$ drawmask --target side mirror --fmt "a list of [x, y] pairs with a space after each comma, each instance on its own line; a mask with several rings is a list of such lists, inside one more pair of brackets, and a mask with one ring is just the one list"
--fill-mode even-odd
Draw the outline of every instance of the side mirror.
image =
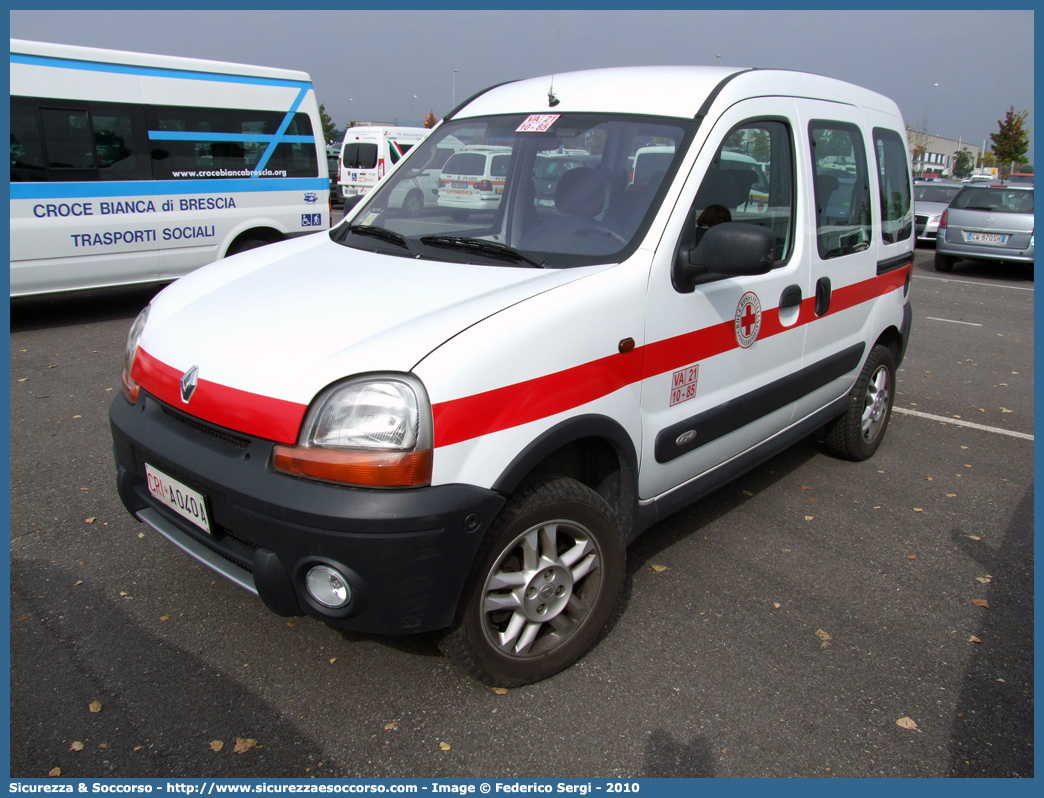
[[672, 282], [676, 290], [683, 293], [693, 292], [697, 279], [709, 274], [730, 276], [766, 274], [775, 265], [775, 238], [771, 231], [758, 225], [735, 222], [725, 222], [708, 229], [695, 248], [683, 248], [679, 250], [672, 271]]

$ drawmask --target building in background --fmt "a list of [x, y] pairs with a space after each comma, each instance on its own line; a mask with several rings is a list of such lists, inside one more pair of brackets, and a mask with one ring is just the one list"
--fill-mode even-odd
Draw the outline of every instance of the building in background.
[[967, 150], [971, 156], [973, 168], [977, 162], [983, 147], [960, 139], [954, 140], [915, 131], [908, 131], [912, 163], [912, 169], [915, 176], [929, 176], [948, 177], [952, 176], [954, 157], [959, 150]]

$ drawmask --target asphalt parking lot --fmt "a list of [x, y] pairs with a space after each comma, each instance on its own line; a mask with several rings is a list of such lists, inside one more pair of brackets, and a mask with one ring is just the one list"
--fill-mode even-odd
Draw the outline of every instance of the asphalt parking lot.
[[[306, 617], [288, 621], [183, 555], [126, 513], [116, 495], [107, 412], [117, 394], [127, 327], [154, 290], [124, 289], [75, 297], [11, 303], [11, 776], [40, 778], [59, 766], [63, 776], [393, 776], [632, 776], [1033, 776], [1033, 287], [1027, 271], [965, 262], [943, 277], [932, 269], [932, 251], [918, 251], [912, 285], [915, 321], [888, 435], [873, 459], [855, 464], [832, 459], [813, 437], [650, 530], [630, 548], [624, 593], [606, 634], [580, 663], [547, 681], [498, 695], [451, 666], [428, 636], [384, 638], [342, 633]], [[256, 740], [255, 748], [234, 754], [236, 739]]]

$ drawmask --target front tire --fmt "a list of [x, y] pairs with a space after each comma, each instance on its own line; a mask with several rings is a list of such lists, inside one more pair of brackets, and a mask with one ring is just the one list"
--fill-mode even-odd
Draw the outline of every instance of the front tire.
[[829, 424], [826, 433], [826, 445], [831, 454], [841, 458], [856, 461], [865, 460], [872, 456], [884, 438], [894, 401], [895, 371], [894, 356], [889, 348], [878, 344], [873, 347], [851, 393], [847, 411]]
[[474, 677], [491, 686], [514, 687], [544, 679], [568, 667], [588, 650], [603, 629], [613, 609], [623, 581], [626, 546], [610, 506], [597, 493], [571, 478], [558, 478], [529, 482], [514, 493], [494, 522], [478, 554], [454, 624], [439, 644], [444, 654]]
[[424, 201], [422, 193], [417, 189], [413, 189], [406, 197], [403, 203], [403, 207], [407, 215], [414, 217], [420, 215], [424, 208]]
[[951, 256], [947, 256], [936, 252], [934, 259], [934, 264], [936, 271], [943, 272], [951, 272], [956, 259]]

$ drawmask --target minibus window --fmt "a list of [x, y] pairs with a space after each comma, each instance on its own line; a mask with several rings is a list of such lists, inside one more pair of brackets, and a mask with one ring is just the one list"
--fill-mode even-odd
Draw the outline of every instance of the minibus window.
[[60, 169], [93, 169], [95, 165], [92, 139], [87, 110], [41, 109], [41, 116], [48, 159], [48, 167]]
[[10, 120], [10, 152], [11, 182], [44, 180], [44, 160], [36, 109], [12, 104]]
[[358, 142], [352, 142], [345, 145], [342, 163], [344, 168], [351, 169], [374, 169], [377, 165], [377, 147], [376, 143]]
[[142, 138], [144, 131], [144, 118], [139, 109], [132, 110], [119, 107], [92, 105], [92, 117], [96, 158], [102, 180], [126, 180], [149, 179], [145, 142]]

